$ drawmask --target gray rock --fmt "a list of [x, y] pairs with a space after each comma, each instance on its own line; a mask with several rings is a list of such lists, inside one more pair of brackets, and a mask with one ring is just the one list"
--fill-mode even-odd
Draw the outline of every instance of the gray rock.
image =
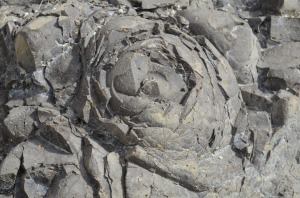
[[144, 197], [164, 197], [164, 196], [193, 198], [199, 197], [197, 193], [190, 191], [167, 179], [162, 177], [157, 174], [144, 169], [134, 164], [130, 163], [129, 162], [126, 177], [126, 188], [127, 192], [126, 196], [130, 198], [135, 198], [143, 196]]
[[189, 5], [189, 1], [185, 0], [178, 0], [180, 1], [172, 0], [166, 0], [163, 2], [162, 2], [158, 0], [141, 0], [143, 10], [144, 9], [151, 9], [159, 7], [169, 6], [171, 5], [183, 7], [187, 7]]
[[[185, 1], [129, 0], [45, 1], [41, 4], [34, 4], [32, 0], [0, 2], [0, 189], [0, 197], [182, 197], [300, 197], [300, 177], [299, 112], [300, 92], [297, 33], [298, 23], [298, 12], [294, 1], [277, 1], [237, 0], [197, 0]], [[262, 53], [257, 41], [262, 45]]]
[[285, 69], [269, 69], [268, 73], [267, 74], [267, 78], [264, 84], [268, 89], [273, 90], [278, 90], [282, 89], [295, 88], [299, 93], [300, 83], [300, 70], [297, 68], [287, 68]]
[[262, 2], [258, 0], [217, 0], [213, 2], [215, 2], [215, 6], [220, 9], [227, 10], [225, 11], [230, 11], [234, 13], [241, 11], [256, 11], [260, 10], [261, 6], [262, 6]]
[[193, 0], [189, 2], [191, 3], [190, 4], [189, 8], [193, 8], [208, 9], [214, 9], [214, 1], [212, 0], [203, 0], [205, 1], [199, 0]]
[[290, 43], [285, 43], [270, 49], [266, 50], [263, 54], [260, 61], [258, 63], [258, 67], [263, 69], [268, 68], [268, 72], [267, 72], [265, 81], [263, 85], [269, 89], [277, 91], [281, 89], [286, 89], [288, 88], [297, 90], [299, 93], [299, 67], [297, 61], [299, 58], [297, 52], [299, 46], [297, 42], [288, 42]]
[[253, 146], [253, 150], [250, 159], [250, 160], [254, 162], [252, 163], [260, 169], [262, 168], [266, 161], [268, 145], [267, 144], [271, 137], [273, 132], [272, 133], [271, 119], [269, 114], [265, 112], [261, 112], [249, 111], [248, 114], [248, 123], [249, 127], [248, 127], [252, 134]]
[[270, 112], [272, 104], [273, 104], [272, 99], [272, 94], [265, 93], [260, 90], [256, 85], [252, 85], [248, 86], [244, 86], [240, 87], [244, 102], [245, 102], [248, 108], [266, 111], [269, 112]]
[[272, 112], [272, 120], [274, 125], [282, 125], [286, 123], [288, 119], [289, 118], [297, 116], [299, 114], [298, 110], [299, 102], [299, 97], [295, 96], [289, 92], [282, 90], [279, 92], [274, 97], [275, 101], [273, 105]]
[[28, 171], [25, 175], [23, 179], [23, 189], [27, 196], [30, 197], [40, 197], [40, 198], [44, 197], [51, 186], [55, 181], [56, 180], [65, 176], [65, 171], [64, 171], [62, 166], [58, 165], [51, 165], [49, 166], [36, 168], [32, 170], [26, 170]]
[[55, 109], [46, 108], [40, 107], [37, 108], [37, 113], [38, 121], [41, 123], [43, 123], [51, 119], [52, 118], [53, 118], [60, 115], [60, 112]]
[[273, 134], [273, 132], [270, 115], [264, 111], [257, 111], [242, 109], [240, 112], [235, 124], [235, 133], [233, 147], [237, 149], [250, 161], [247, 162], [255, 167], [255, 171], [262, 171], [265, 163], [268, 159], [269, 146], [268, 145], [271, 138]]
[[[85, 137], [84, 141], [85, 147], [84, 145], [83, 154], [83, 158], [85, 167], [87, 171], [96, 181], [98, 185], [97, 190], [99, 191], [99, 195], [102, 197], [110, 197], [111, 193], [110, 182], [109, 184], [107, 178], [105, 175], [106, 166], [105, 157], [107, 157], [108, 153], [108, 152], [93, 140]], [[120, 170], [114, 170], [117, 171], [122, 171]]]
[[282, 0], [284, 1], [276, 0], [267, 0], [262, 3], [263, 8], [266, 9], [277, 11], [283, 14], [297, 14], [299, 11], [300, 13], [300, 6], [298, 1], [296, 0]]
[[78, 164], [77, 156], [75, 156], [69, 155], [50, 145], [41, 140], [37, 139], [33, 139], [22, 144], [24, 148], [23, 155], [24, 162], [23, 160], [23, 165], [26, 170], [31, 168], [34, 167], [40, 167], [41, 165], [62, 164]]
[[203, 35], [211, 41], [214, 45], [227, 59], [234, 70], [238, 83], [243, 84], [250, 84], [256, 82], [257, 76], [256, 65], [259, 59], [259, 46], [256, 38], [252, 32], [251, 28], [242, 21], [236, 18], [228, 13], [219, 11], [209, 10], [188, 10], [178, 13], [190, 21], [189, 28], [193, 34], [198, 35]]
[[[31, 72], [35, 71], [38, 68], [40, 68], [45, 65], [54, 57], [63, 52], [63, 48], [62, 46], [63, 40], [60, 28], [57, 25], [57, 18], [53, 16], [47, 16], [43, 17], [40, 17], [28, 24], [18, 35], [15, 42], [16, 56], [21, 65], [26, 71]], [[46, 38], [48, 42], [44, 42], [44, 38]]]
[[122, 179], [123, 176], [122, 169], [120, 162], [119, 155], [116, 153], [112, 152], [107, 155], [105, 159], [105, 177], [107, 180], [109, 184], [111, 191], [111, 197], [123, 197], [123, 196], [125, 192], [123, 192]]
[[298, 61], [299, 57], [297, 52], [300, 46], [299, 42], [287, 42], [289, 43], [284, 43], [275, 47], [269, 49], [263, 52], [262, 55], [261, 60], [259, 61], [257, 67], [261, 68], [284, 69], [298, 66]]
[[41, 0], [4, 0], [5, 3], [6, 1], [6, 3], [14, 5], [18, 4], [22, 5], [23, 4], [28, 4], [35, 3], [36, 4], [41, 3]]
[[13, 195], [10, 195], [0, 194], [0, 198], [13, 198]]
[[5, 118], [4, 123], [7, 129], [8, 136], [12, 138], [23, 139], [27, 138], [35, 129], [36, 128], [35, 123], [36, 111], [36, 107], [24, 106], [20, 106], [22, 107], [14, 108], [12, 109], [7, 117]]
[[44, 197], [48, 198], [61, 197], [71, 198], [74, 197], [92, 197], [92, 191], [89, 187], [86, 182], [82, 177], [83, 176], [76, 174], [78, 173], [71, 173], [66, 176], [53, 184], [52, 186]]
[[187, 10], [177, 13], [187, 19], [190, 23], [189, 28], [191, 32], [195, 35], [203, 35], [210, 40], [221, 53], [224, 54], [234, 45], [235, 41], [235, 37], [231, 33], [232, 28], [239, 23], [234, 17], [228, 13], [220, 11], [210, 10]]
[[45, 77], [51, 85], [54, 90], [60, 90], [68, 87], [72, 85], [79, 80], [81, 69], [80, 59], [79, 52], [79, 48], [74, 46], [71, 50], [67, 50], [63, 53], [60, 55], [47, 66], [45, 70]]
[[20, 145], [12, 149], [5, 159], [2, 162], [0, 168], [0, 194], [12, 194], [14, 189], [15, 184], [17, 175], [21, 165], [21, 161], [23, 149], [24, 148]]
[[300, 27], [300, 21], [298, 18], [294, 18], [278, 16], [271, 16], [270, 36], [272, 40], [279, 42], [291, 42], [289, 41], [295, 42], [299, 42], [300, 38], [298, 34]]
[[[239, 90], [232, 70], [225, 58], [210, 44], [210, 51], [203, 51], [194, 39], [170, 26], [166, 33], [160, 31], [160, 39], [152, 35], [152, 30], [161, 24], [144, 19], [129, 17], [119, 17], [118, 19], [109, 21], [96, 35], [102, 36], [110, 34], [107, 41], [103, 40], [102, 45], [108, 45], [108, 50], [100, 54], [94, 53], [100, 58], [98, 68], [93, 77], [99, 83], [93, 82], [98, 88], [91, 87], [91, 93], [96, 93], [92, 99], [97, 108], [92, 108], [91, 126], [101, 126], [96, 128], [101, 133], [105, 131], [125, 144], [133, 144], [132, 138], [135, 138], [136, 142], [147, 150], [147, 155], [152, 155], [152, 158], [146, 159], [138, 153], [128, 159], [137, 158], [145, 163], [153, 164], [157, 160], [156, 167], [183, 185], [198, 191], [207, 190], [206, 180], [198, 180], [204, 175], [195, 163], [195, 169], [186, 169], [185, 155], [189, 152], [191, 163], [193, 159], [199, 159], [196, 153], [206, 154], [207, 149], [214, 151], [223, 148], [227, 151], [226, 142], [230, 142], [230, 119], [225, 109], [219, 108], [224, 106], [227, 100], [238, 96]], [[110, 92], [108, 103], [103, 104], [97, 95], [105, 95], [99, 93], [101, 87], [107, 87]], [[231, 119], [234, 120], [240, 106], [229, 102], [227, 107], [232, 109]], [[165, 168], [167, 162], [159, 157], [163, 151], [157, 150], [157, 148], [163, 149], [169, 162], [174, 162], [173, 168]], [[128, 27], [128, 32], [120, 33], [118, 24], [123, 24], [123, 28]], [[239, 166], [238, 159], [227, 171], [234, 170], [233, 166]], [[124, 48], [123, 53], [116, 53], [120, 45]], [[182, 41], [175, 39], [179, 33], [183, 36]], [[207, 156], [208, 160], [215, 161], [217, 157]], [[202, 127], [203, 133], [201, 137], [197, 130]], [[220, 185], [217, 180], [213, 180], [214, 185]], [[172, 137], [172, 141], [166, 141], [166, 137]], [[213, 122], [210, 127], [203, 123]], [[93, 62], [85, 67], [93, 67]], [[140, 52], [136, 50], [141, 48], [145, 51]], [[111, 65], [107, 70], [107, 64]], [[163, 92], [167, 88], [169, 92]], [[199, 161], [205, 161], [206, 157]], [[174, 151], [180, 152], [175, 155]], [[137, 34], [131, 32], [142, 32]], [[199, 52], [192, 49], [197, 48]], [[112, 114], [113, 118], [108, 119]], [[145, 55], [149, 52], [149, 57]], [[188, 147], [190, 151], [185, 151]], [[98, 72], [103, 70], [107, 72]]]
[[226, 53], [226, 57], [235, 72], [236, 77], [238, 82], [242, 84], [250, 84], [256, 82], [258, 76], [256, 66], [260, 56], [260, 47], [256, 38], [248, 24], [241, 26], [237, 26], [232, 32], [236, 37], [236, 41], [232, 48]]
[[50, 144], [60, 149], [64, 152], [71, 154], [73, 153], [71, 147], [70, 149], [69, 140], [71, 134], [70, 130], [68, 126], [60, 126], [54, 125], [51, 123], [48, 122], [41, 125], [37, 132], [37, 135]]

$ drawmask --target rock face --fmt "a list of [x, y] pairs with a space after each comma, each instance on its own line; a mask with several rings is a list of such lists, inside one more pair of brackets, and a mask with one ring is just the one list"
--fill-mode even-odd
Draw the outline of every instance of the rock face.
[[[300, 77], [298, 36], [300, 25], [297, 17], [299, 7], [294, 1], [271, 1], [267, 4], [256, 0], [200, 1], [173, 0], [163, 1], [150, 0], [88, 1], [4, 1], [0, 2], [4, 14], [0, 18], [0, 197], [181, 197], [300, 197], [300, 147], [299, 143], [300, 119]], [[285, 16], [274, 15], [282, 12]]]
[[197, 9], [195, 10], [187, 10], [179, 12], [179, 16], [180, 15], [186, 18], [189, 22], [189, 27], [192, 33], [197, 36], [204, 36], [210, 40], [222, 54], [226, 57], [233, 69], [237, 79], [238, 83], [243, 84], [249, 84], [256, 83], [257, 75], [256, 65], [259, 59], [259, 53], [260, 47], [259, 47], [257, 39], [252, 32], [250, 26], [240, 19], [233, 17], [235, 16], [225, 12], [213, 10], [205, 10]]
[[300, 4], [298, 0], [267, 0], [262, 3], [262, 7], [265, 9], [268, 9], [279, 12], [283, 14], [297, 14], [300, 10], [299, 6]]

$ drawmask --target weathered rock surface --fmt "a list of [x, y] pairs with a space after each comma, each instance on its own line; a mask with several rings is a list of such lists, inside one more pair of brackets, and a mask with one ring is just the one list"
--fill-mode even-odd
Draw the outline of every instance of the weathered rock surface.
[[295, 42], [299, 42], [300, 40], [300, 38], [298, 34], [300, 26], [300, 19], [298, 18], [294, 18], [278, 16], [271, 16], [270, 36], [273, 40], [281, 42], [291, 42], [289, 41]]
[[296, 50], [300, 47], [298, 42], [287, 42], [289, 43], [284, 43], [278, 46], [276, 46], [263, 52], [261, 59], [258, 64], [258, 68], [267, 69], [265, 77], [264, 86], [271, 90], [275, 90], [279, 91], [281, 89], [295, 89], [295, 91], [299, 93], [300, 75], [300, 70], [299, 65], [297, 61], [299, 57]]
[[238, 82], [242, 84], [250, 84], [256, 82], [257, 76], [256, 65], [259, 59], [259, 47], [257, 39], [252, 32], [250, 26], [240, 19], [237, 19], [235, 16], [225, 12], [212, 10], [186, 10], [179, 13], [189, 21], [189, 27], [191, 31], [194, 35], [202, 35], [208, 38], [227, 59], [234, 70], [236, 77]]
[[262, 5], [264, 9], [267, 9], [279, 12], [283, 14], [292, 14], [292, 15], [296, 14], [300, 12], [300, 6], [299, 1], [295, 0], [267, 0], [263, 2]]
[[72, 198], [95, 197], [202, 197], [228, 197], [232, 198], [249, 197], [300, 197], [300, 135], [300, 114], [299, 19], [300, 8], [297, 1], [219, 0], [164, 0], [92, 0], [36, 1], [32, 0], [12, 1], [0, 1], [0, 197], [68, 197]]
[[144, 169], [134, 164], [129, 163], [126, 176], [126, 181], [127, 197], [133, 198], [142, 197], [180, 197], [184, 197], [195, 198], [200, 196], [197, 193], [191, 192], [175, 183], [174, 182], [162, 177], [157, 174]]

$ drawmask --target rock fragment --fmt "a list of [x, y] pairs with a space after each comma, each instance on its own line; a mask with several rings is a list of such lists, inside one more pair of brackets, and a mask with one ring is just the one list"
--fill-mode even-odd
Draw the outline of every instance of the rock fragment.
[[260, 169], [265, 164], [268, 148], [267, 144], [270, 139], [272, 135], [272, 131], [271, 120], [270, 115], [266, 112], [262, 112], [248, 111], [248, 118], [249, 130], [251, 131], [253, 140], [253, 152], [251, 155], [251, 160], [252, 160], [254, 165], [255, 165]]
[[51, 165], [49, 166], [43, 167], [39, 167], [32, 170], [26, 170], [28, 171], [25, 175], [23, 179], [23, 184], [24, 182], [23, 189], [24, 191], [28, 197], [44, 197], [51, 186], [55, 181], [65, 176], [65, 171], [64, 171], [62, 166], [58, 165]]
[[281, 89], [293, 88], [299, 91], [299, 68], [297, 60], [299, 59], [297, 52], [299, 45], [297, 42], [288, 42], [267, 50], [263, 54], [260, 61], [259, 61], [257, 66], [264, 69], [267, 68], [268, 70], [264, 84], [264, 86], [271, 90], [279, 91]]
[[[257, 79], [256, 65], [259, 59], [259, 46], [256, 38], [252, 32], [251, 28], [241, 20], [239, 20], [228, 13], [219, 11], [207, 10], [188, 10], [178, 13], [188, 19], [190, 23], [189, 28], [193, 34], [198, 35], [203, 35], [211, 41], [214, 45], [227, 59], [234, 70], [238, 83], [243, 84], [248, 84], [255, 83]], [[246, 33], [248, 36], [244, 37]]]
[[195, 35], [203, 35], [213, 43], [220, 52], [224, 54], [233, 46], [235, 42], [235, 38], [230, 32], [231, 30], [238, 22], [233, 16], [225, 12], [218, 11], [212, 10], [187, 10], [177, 13], [187, 19], [190, 23], [189, 27], [191, 31]]
[[165, 178], [164, 178], [157, 174], [144, 169], [134, 164], [129, 163], [126, 176], [126, 181], [127, 197], [133, 198], [142, 196], [145, 197], [152, 197], [150, 196], [159, 197], [167, 196], [178, 197], [188, 197], [193, 198], [200, 197], [194, 192], [186, 190], [188, 189], [183, 188], [177, 184]]
[[272, 100], [272, 94], [268, 94], [263, 92], [255, 85], [249, 85], [251, 86], [246, 86], [240, 87], [244, 102], [245, 102], [248, 108], [266, 111], [269, 112], [270, 112], [273, 103]]
[[272, 110], [272, 120], [274, 125], [281, 125], [286, 124], [289, 118], [297, 116], [299, 114], [298, 110], [299, 104], [299, 97], [295, 96], [289, 92], [282, 90], [279, 93], [274, 96], [274, 100], [275, 100]]
[[36, 108], [34, 107], [27, 106], [23, 106], [21, 107], [15, 108], [10, 111], [9, 116], [5, 118], [4, 123], [7, 129], [8, 134], [6, 134], [12, 138], [20, 139], [24, 139], [28, 137], [36, 128], [35, 123], [36, 112]]
[[270, 36], [272, 40], [282, 43], [283, 42], [299, 42], [300, 40], [300, 38], [298, 34], [300, 27], [300, 22], [299, 18], [294, 18], [279, 16], [271, 16]]
[[111, 191], [111, 197], [122, 197], [124, 194], [122, 185], [122, 175], [123, 177], [122, 168], [120, 162], [119, 155], [116, 153], [112, 152], [107, 155], [105, 161], [105, 176], [109, 184]]
[[266, 9], [275, 11], [279, 12], [283, 14], [292, 14], [290, 15], [297, 14], [299, 11], [300, 13], [300, 6], [298, 1], [296, 0], [285, 0], [279, 1], [281, 0], [267, 0], [262, 3], [263, 8]]
[[159, 7], [163, 7], [172, 5], [176, 7], [178, 6], [181, 7], [187, 7], [189, 5], [189, 1], [185, 0], [166, 0], [162, 2], [158, 0], [152, 0], [148, 1], [146, 0], [142, 0], [141, 2], [143, 10], [144, 9], [151, 9]]
[[[40, 68], [54, 57], [63, 51], [61, 45], [63, 41], [61, 30], [57, 25], [57, 18], [53, 16], [46, 16], [44, 17], [40, 17], [28, 24], [25, 29], [22, 30], [18, 35], [15, 42], [16, 56], [21, 65], [26, 71], [31, 72], [35, 71], [36, 69]], [[46, 43], [44, 39], [48, 40]]]
[[105, 158], [108, 154], [109, 153], [94, 141], [92, 139], [86, 138], [84, 140], [85, 147], [84, 145], [83, 155], [85, 168], [87, 169], [88, 174], [89, 174], [95, 179], [98, 184], [97, 188], [98, 192], [101, 197], [110, 197], [111, 193], [110, 186], [106, 177], [105, 176], [105, 169], [106, 165]]
[[55, 182], [44, 197], [48, 198], [57, 197], [92, 197], [92, 191], [85, 180], [84, 179], [76, 170], [76, 168], [70, 167], [72, 171], [68, 171], [65, 177]]
[[8, 194], [8, 195], [13, 193], [16, 180], [22, 161], [23, 146], [19, 145], [12, 149], [5, 159], [2, 162], [0, 168], [0, 194]]

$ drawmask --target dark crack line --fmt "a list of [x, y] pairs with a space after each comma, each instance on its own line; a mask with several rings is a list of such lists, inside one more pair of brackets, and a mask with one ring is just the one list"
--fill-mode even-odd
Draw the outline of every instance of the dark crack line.
[[107, 181], [108, 185], [109, 185], [110, 193], [110, 198], [114, 198], [112, 196], [113, 193], [112, 192], [112, 185], [111, 187], [112, 179], [110, 178], [109, 169], [109, 165], [107, 160], [107, 156], [105, 157], [104, 158], [104, 176]]
[[128, 166], [128, 161], [127, 163], [126, 159], [124, 159], [124, 165], [122, 167], [123, 171], [122, 172], [122, 179], [121, 181], [123, 189], [123, 198], [127, 198], [127, 193], [126, 178]]
[[[80, 167], [80, 169], [79, 169], [83, 178], [88, 181], [89, 182], [87, 182], [92, 189], [93, 191], [93, 198], [100, 198], [99, 192], [100, 190], [100, 185], [99, 181], [92, 177], [92, 176], [89, 172], [85, 166], [84, 159], [84, 157], [82, 157], [81, 162], [79, 165]], [[82, 137], [82, 140], [81, 151], [84, 156], [84, 152], [83, 151], [85, 147], [86, 146], [83, 138]], [[84, 174], [82, 173], [83, 171], [84, 173]]]
[[26, 173], [26, 170], [24, 166], [24, 157], [23, 153], [24, 151], [24, 147], [22, 153], [22, 154], [20, 158], [20, 165], [19, 169], [17, 173], [14, 189], [14, 197], [17, 198], [29, 198], [25, 191], [24, 192], [24, 188], [22, 188], [22, 184], [23, 186], [24, 184], [22, 180], [23, 175]]

